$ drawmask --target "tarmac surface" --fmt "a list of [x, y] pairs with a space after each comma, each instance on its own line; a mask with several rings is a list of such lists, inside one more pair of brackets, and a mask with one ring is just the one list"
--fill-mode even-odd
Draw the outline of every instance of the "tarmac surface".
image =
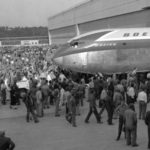
[[[118, 120], [113, 120], [114, 125], [111, 126], [107, 125], [107, 115], [105, 110], [102, 118], [103, 124], [97, 124], [94, 115], [91, 116], [89, 124], [84, 124], [84, 120], [88, 112], [88, 105], [85, 101], [85, 104], [83, 108], [81, 108], [81, 116], [77, 116], [77, 127], [72, 127], [65, 119], [64, 112], [64, 108], [62, 108], [61, 115], [60, 117], [54, 117], [54, 106], [51, 106], [51, 108], [46, 110], [46, 114], [44, 118], [40, 118], [40, 122], [36, 124], [34, 122], [26, 123], [25, 117], [26, 110], [23, 103], [17, 110], [10, 109], [8, 105], [4, 106], [0, 106], [0, 129], [5, 131], [7, 136], [11, 137], [14, 142], [15, 142], [16, 146], [15, 150], [121, 150], [119, 149], [126, 150], [132, 149], [139, 150], [143, 150], [147, 149], [147, 128], [145, 124], [142, 120], [138, 120], [138, 125], [137, 142], [139, 145], [139, 147], [126, 146], [126, 143], [124, 139], [124, 135], [122, 135], [120, 141], [115, 141], [117, 134], [118, 124]], [[138, 112], [138, 108], [136, 105], [136, 109]], [[148, 105], [148, 110], [150, 107]]]

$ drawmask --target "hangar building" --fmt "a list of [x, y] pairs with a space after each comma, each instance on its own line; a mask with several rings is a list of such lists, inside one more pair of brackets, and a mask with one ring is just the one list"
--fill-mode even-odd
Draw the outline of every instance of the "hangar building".
[[88, 0], [70, 9], [55, 15], [48, 18], [49, 43], [52, 44], [62, 44], [66, 42], [73, 37], [77, 35], [82, 34], [86, 32], [99, 29], [116, 28], [120, 28], [141, 27], [150, 27], [150, 0]]

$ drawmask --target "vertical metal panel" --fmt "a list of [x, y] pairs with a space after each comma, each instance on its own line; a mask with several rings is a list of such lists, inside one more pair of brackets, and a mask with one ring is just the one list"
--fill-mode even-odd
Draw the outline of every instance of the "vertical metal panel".
[[150, 27], [150, 20], [149, 18], [150, 14], [150, 10], [145, 10], [141, 11], [133, 13], [117, 16], [104, 19], [95, 20], [95, 21], [88, 22], [81, 24], [79, 24], [79, 29], [81, 34], [92, 30], [102, 29], [111, 28], [115, 28], [132, 27]]
[[74, 24], [73, 26], [65, 27], [66, 28], [61, 28], [53, 30], [51, 30], [49, 31], [51, 35], [52, 43], [55, 44], [61, 44], [65, 43], [70, 39], [75, 36], [76, 36], [77, 32], [76, 34], [76, 27]]
[[50, 31], [48, 31], [49, 43], [50, 46], [52, 44], [52, 40]]

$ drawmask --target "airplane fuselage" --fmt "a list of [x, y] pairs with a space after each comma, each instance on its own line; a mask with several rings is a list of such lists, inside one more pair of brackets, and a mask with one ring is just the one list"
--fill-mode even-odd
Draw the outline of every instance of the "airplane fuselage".
[[63, 67], [67, 68], [81, 72], [96, 73], [94, 72], [111, 73], [116, 73], [127, 72], [132, 70], [136, 68], [140, 71], [150, 71], [150, 28], [130, 28], [128, 29], [116, 29], [100, 30], [87, 33], [74, 38], [69, 41], [65, 46], [60, 48], [54, 55], [54, 60], [58, 65], [62, 65]]

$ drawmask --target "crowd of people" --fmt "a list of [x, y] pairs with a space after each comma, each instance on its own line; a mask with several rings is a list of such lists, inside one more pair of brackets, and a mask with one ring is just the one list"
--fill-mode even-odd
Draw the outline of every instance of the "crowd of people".
[[[134, 71], [129, 74], [127, 78], [118, 79], [110, 76], [99, 73], [92, 75], [76, 74], [76, 79], [74, 81], [73, 72], [55, 66], [51, 60], [51, 57], [46, 57], [52, 55], [52, 50], [48, 47], [21, 47], [12, 49], [7, 48], [1, 50], [1, 60], [0, 64], [1, 68], [0, 77], [0, 96], [2, 105], [6, 105], [7, 102], [10, 102], [10, 109], [16, 109], [19, 107], [21, 99], [23, 101], [27, 109], [26, 121], [30, 123], [31, 117], [36, 124], [40, 121], [40, 117], [44, 117], [45, 109], [49, 109], [51, 105], [55, 106], [55, 117], [60, 117], [61, 113], [60, 112], [62, 108], [65, 108], [65, 118], [73, 127], [77, 127], [76, 116], [80, 116], [82, 107], [86, 104], [86, 100], [89, 104], [89, 111], [84, 121], [85, 123], [89, 123], [90, 116], [93, 112], [98, 123], [102, 123], [102, 114], [106, 108], [108, 120], [107, 118], [108, 125], [113, 125], [113, 119], [118, 118], [118, 135], [116, 139], [118, 141], [120, 138], [122, 131], [124, 131], [127, 145], [138, 146], [136, 139], [137, 137], [137, 119], [143, 119], [148, 127], [148, 137], [150, 137], [150, 112], [146, 113], [147, 105], [150, 99], [150, 74], [147, 74], [147, 78], [143, 78], [137, 79], [137, 75]], [[139, 107], [139, 113], [138, 118], [135, 107], [135, 103], [138, 103]], [[150, 150], [150, 139], [147, 146]]]

